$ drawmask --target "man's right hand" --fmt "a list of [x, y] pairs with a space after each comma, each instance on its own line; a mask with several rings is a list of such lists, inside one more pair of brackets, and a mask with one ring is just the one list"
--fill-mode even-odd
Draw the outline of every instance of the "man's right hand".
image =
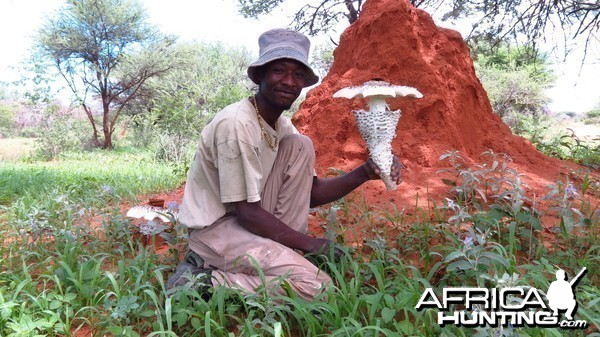
[[323, 238], [314, 238], [305, 234], [294, 230], [266, 211], [261, 207], [259, 203], [249, 203], [242, 201], [234, 204], [240, 225], [252, 233], [275, 241], [293, 249], [297, 249], [307, 254], [319, 255], [324, 256], [333, 248], [337, 260], [344, 254], [340, 249], [336, 247], [333, 241]]
[[309, 251], [306, 251], [305, 253], [321, 257], [332, 258], [335, 263], [340, 261], [344, 253], [338, 245], [334, 242], [328, 239], [324, 238], [313, 238], [311, 243], [314, 248]]

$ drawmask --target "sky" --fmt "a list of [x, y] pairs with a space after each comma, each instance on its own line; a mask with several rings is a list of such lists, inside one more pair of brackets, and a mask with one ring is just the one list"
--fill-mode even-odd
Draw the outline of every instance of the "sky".
[[[278, 9], [259, 20], [246, 19], [238, 14], [237, 0], [141, 0], [147, 10], [150, 22], [158, 27], [162, 32], [179, 36], [181, 40], [193, 40], [211, 42], [218, 41], [230, 46], [245, 46], [253, 55], [258, 56], [257, 38], [261, 33], [271, 28], [284, 27], [290, 23], [294, 8], [286, 10]], [[26, 59], [36, 31], [40, 26], [44, 17], [53, 13], [63, 4], [64, 0], [0, 0], [0, 45], [2, 46], [0, 54], [0, 81], [15, 81], [20, 77], [13, 69], [17, 68], [22, 60]], [[556, 86], [546, 91], [552, 101], [549, 107], [553, 112], [572, 111], [580, 113], [588, 111], [600, 102], [600, 87], [597, 82], [600, 77], [600, 57], [589, 57], [582, 69], [580, 59], [575, 53], [567, 62], [560, 62], [553, 66], [557, 77]], [[444, 23], [438, 23], [442, 26], [455, 29], [464, 33], [460, 27], [453, 27]], [[320, 40], [311, 38], [314, 46]], [[296, 0], [289, 3], [299, 5]]]

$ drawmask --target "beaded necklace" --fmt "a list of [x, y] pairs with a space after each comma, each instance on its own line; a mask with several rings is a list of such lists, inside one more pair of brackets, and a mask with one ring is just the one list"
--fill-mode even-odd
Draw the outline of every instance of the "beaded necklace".
[[255, 95], [253, 98], [253, 103], [256, 114], [261, 132], [262, 133], [261, 138], [266, 140], [267, 143], [271, 149], [276, 149], [276, 148], [278, 144], [278, 139], [275, 135], [273, 142], [268, 132], [265, 129], [262, 123], [263, 118], [261, 117], [257, 104], [257, 98]]

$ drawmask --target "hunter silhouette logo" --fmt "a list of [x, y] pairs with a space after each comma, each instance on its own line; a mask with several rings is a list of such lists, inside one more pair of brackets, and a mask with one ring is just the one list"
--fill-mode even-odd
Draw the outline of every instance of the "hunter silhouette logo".
[[566, 281], [566, 274], [562, 269], [556, 270], [556, 280], [551, 283], [547, 293], [548, 304], [552, 310], [554, 316], [558, 316], [560, 310], [566, 310], [565, 316], [569, 320], [573, 320], [573, 315], [577, 306], [574, 289], [581, 278], [587, 271], [586, 267], [584, 267], [575, 278], [573, 278], [570, 282]]
[[[574, 329], [585, 329], [589, 324], [584, 320], [574, 320], [577, 304], [575, 293], [575, 289], [578, 283], [587, 271], [585, 267], [568, 282], [565, 270], [559, 269], [555, 272], [556, 280], [552, 281], [545, 296], [548, 301], [544, 300], [543, 291], [530, 287], [479, 288], [471, 287], [461, 287], [443, 288], [441, 297], [437, 296], [432, 288], [426, 288], [415, 307], [418, 311], [429, 308], [438, 308], [437, 323], [441, 326], [451, 324], [461, 327], [509, 326], [518, 327], [526, 326], [555, 327]], [[566, 320], [561, 320], [559, 314], [564, 311]]]

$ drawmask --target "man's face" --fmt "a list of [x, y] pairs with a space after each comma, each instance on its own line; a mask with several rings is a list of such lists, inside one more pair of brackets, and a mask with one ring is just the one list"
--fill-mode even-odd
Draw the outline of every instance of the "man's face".
[[265, 65], [263, 71], [259, 89], [262, 95], [273, 105], [284, 110], [288, 110], [296, 99], [297, 99], [305, 85], [307, 69], [303, 64], [294, 60], [286, 59], [282, 59], [271, 62]]

